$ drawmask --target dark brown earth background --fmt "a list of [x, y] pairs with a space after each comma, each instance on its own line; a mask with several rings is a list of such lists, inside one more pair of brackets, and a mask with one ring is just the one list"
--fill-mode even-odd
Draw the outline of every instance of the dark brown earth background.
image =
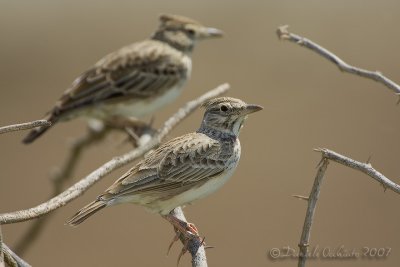
[[[50, 108], [75, 77], [106, 54], [134, 41], [142, 40], [151, 34], [158, 24], [157, 18], [160, 13], [173, 13], [185, 15], [225, 31], [226, 37], [201, 43], [195, 50], [193, 75], [182, 96], [173, 104], [156, 114], [156, 127], [187, 101], [224, 82], [233, 85], [228, 95], [265, 106], [264, 110], [248, 119], [241, 135], [242, 157], [238, 170], [227, 185], [215, 194], [185, 209], [188, 219], [196, 224], [208, 244], [217, 247], [207, 251], [210, 266], [296, 266], [296, 260], [273, 261], [267, 257], [272, 248], [297, 247], [304, 219], [306, 202], [292, 198], [293, 194], [307, 195], [311, 188], [320, 156], [313, 148], [326, 147], [364, 162], [372, 155], [372, 165], [399, 184], [400, 107], [396, 105], [397, 97], [385, 87], [370, 80], [342, 73], [329, 62], [299, 46], [278, 40], [274, 32], [278, 26], [289, 23], [291, 31], [305, 36], [332, 50], [348, 62], [367, 69], [379, 70], [399, 83], [400, 43], [398, 1], [119, 1], [44, 1], [1, 1], [0, 9], [0, 125], [39, 119]], [[126, 170], [127, 166], [106, 177], [81, 197], [57, 211], [45, 230], [23, 257], [34, 266], [175, 266], [181, 244], [176, 244], [169, 256], [165, 256], [167, 247], [173, 236], [172, 227], [157, 215], [151, 214], [136, 205], [122, 205], [103, 211], [75, 229], [63, 224], [71, 215], [101, 192]], [[364, 248], [391, 248], [391, 254], [385, 259], [328, 260], [324, 259], [309, 260], [308, 266], [398, 266], [400, 259], [399, 209], [400, 196], [383, 188], [369, 177], [331, 162], [320, 195], [311, 236], [311, 247], [336, 249], [343, 245], [345, 249], [362, 252]], [[26, 132], [11, 133], [0, 136], [0, 213], [28, 208], [47, 200], [52, 192], [51, 174], [66, 158], [70, 142], [85, 133], [86, 127], [83, 119], [59, 124], [32, 145], [26, 146], [20, 143]], [[121, 134], [112, 134], [103, 142], [85, 153], [71, 183], [76, 182], [108, 160], [132, 149]], [[5, 241], [13, 248], [31, 222], [2, 226]], [[168, 139], [197, 129], [203, 112], [198, 111], [170, 134]], [[179, 266], [190, 265], [190, 257], [186, 255]]]

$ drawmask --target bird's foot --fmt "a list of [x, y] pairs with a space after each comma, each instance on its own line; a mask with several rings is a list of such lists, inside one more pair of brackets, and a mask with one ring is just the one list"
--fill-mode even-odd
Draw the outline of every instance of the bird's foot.
[[134, 147], [140, 146], [142, 142], [142, 138], [146, 135], [153, 135], [156, 130], [152, 128], [153, 118], [150, 122], [146, 122], [133, 117], [128, 117], [114, 116], [111, 120], [107, 121], [107, 125], [113, 128], [122, 130], [128, 134], [128, 141], [132, 142]]
[[[170, 243], [168, 247], [167, 255], [168, 255], [170, 250], [175, 242], [178, 241], [182, 234], [184, 240], [191, 240], [195, 238], [200, 238], [198, 231], [195, 225], [191, 223], [186, 223], [187, 224], [185, 226], [181, 226], [182, 223], [185, 223], [186, 222], [180, 221], [179, 222], [180, 225], [179, 228], [177, 227], [173, 224], [174, 228], [174, 230], [176, 233], [173, 239]], [[182, 256], [184, 254], [183, 252]]]
[[190, 240], [194, 238], [199, 238], [199, 232], [197, 228], [194, 224], [183, 221], [170, 214], [162, 217], [164, 218], [171, 223], [175, 230], [176, 234], [171, 243], [169, 247], [169, 250], [172, 246], [180, 237], [182, 235], [185, 240]]
[[197, 239], [199, 244], [198, 247], [205, 245], [204, 240], [204, 238], [199, 237], [199, 232], [197, 228], [194, 224], [183, 221], [179, 219], [172, 215], [167, 215], [163, 217], [172, 224], [176, 233], [176, 234], [170, 244], [169, 243], [167, 254], [168, 254], [174, 243], [180, 239], [182, 240], [183, 246], [183, 247], [178, 257], [177, 264], [179, 264], [179, 262], [182, 256], [188, 251], [188, 246], [189, 248], [190, 241], [193, 241], [193, 239]]

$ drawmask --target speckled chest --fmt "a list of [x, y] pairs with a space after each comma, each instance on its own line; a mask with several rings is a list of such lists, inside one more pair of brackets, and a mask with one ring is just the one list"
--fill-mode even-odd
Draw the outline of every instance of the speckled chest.
[[240, 142], [238, 138], [233, 138], [235, 139], [228, 139], [230, 140], [225, 139], [221, 140], [221, 151], [220, 156], [219, 154], [220, 159], [226, 160], [226, 167], [227, 169], [231, 169], [236, 167], [240, 159], [241, 151], [241, 147]]

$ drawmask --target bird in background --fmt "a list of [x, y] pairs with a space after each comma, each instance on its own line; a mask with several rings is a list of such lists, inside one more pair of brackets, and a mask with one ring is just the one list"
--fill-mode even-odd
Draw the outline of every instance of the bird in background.
[[[198, 41], [215, 37], [221, 37], [223, 33], [217, 29], [204, 26], [198, 22], [189, 18], [177, 15], [160, 15], [160, 25], [153, 35], [148, 39], [124, 47], [104, 57], [91, 68], [80, 75], [64, 93], [44, 119], [48, 120], [52, 126], [59, 121], [67, 120], [80, 116], [98, 119], [111, 123], [117, 117], [130, 117], [141, 118], [154, 112], [176, 99], [181, 93], [185, 83], [191, 75], [192, 64], [191, 55], [195, 46]], [[33, 142], [51, 127], [34, 128], [22, 141], [27, 144]]]
[[143, 160], [138, 163], [121, 177], [94, 201], [77, 212], [67, 223], [72, 226], [76, 226], [103, 208], [122, 203], [133, 203], [143, 206], [152, 212], [160, 214], [187, 238], [198, 236], [197, 230], [192, 224], [181, 221], [170, 213], [174, 208], [186, 205], [205, 197], [219, 189], [231, 176], [237, 167], [241, 152], [241, 148], [238, 136], [247, 115], [264, 109], [260, 105], [247, 104], [239, 99], [227, 97], [219, 97], [204, 103], [205, 113], [200, 127], [197, 131], [172, 139], [146, 155]]

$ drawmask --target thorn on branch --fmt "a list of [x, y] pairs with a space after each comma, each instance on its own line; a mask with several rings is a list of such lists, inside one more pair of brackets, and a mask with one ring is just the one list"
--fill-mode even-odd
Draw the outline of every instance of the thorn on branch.
[[308, 201], [309, 199], [309, 197], [300, 195], [292, 195], [292, 197], [303, 200]]

